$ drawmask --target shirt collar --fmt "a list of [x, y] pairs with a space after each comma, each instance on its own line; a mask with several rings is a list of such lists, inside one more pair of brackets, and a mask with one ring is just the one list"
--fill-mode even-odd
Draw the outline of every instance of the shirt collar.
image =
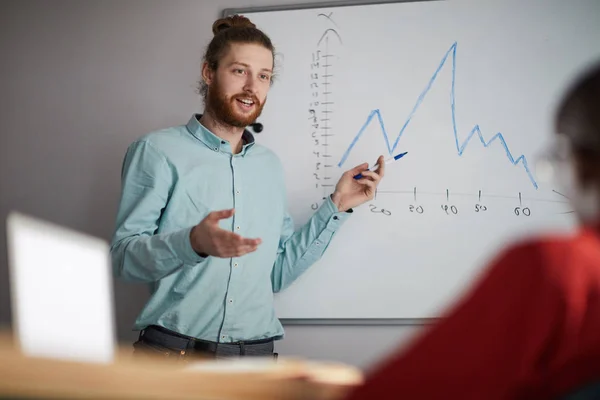
[[[232, 154], [231, 146], [229, 142], [217, 136], [201, 124], [199, 120], [203, 114], [196, 113], [191, 117], [186, 125], [186, 127], [190, 133], [210, 149], [217, 152], [223, 152]], [[243, 143], [242, 151], [238, 154], [242, 156], [255, 144], [255, 139], [248, 129], [245, 129], [242, 136]]]

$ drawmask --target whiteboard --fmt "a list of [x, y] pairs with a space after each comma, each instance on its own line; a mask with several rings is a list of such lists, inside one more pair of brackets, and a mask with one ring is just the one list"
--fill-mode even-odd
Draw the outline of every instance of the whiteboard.
[[372, 165], [380, 153], [386, 157], [405, 151], [409, 154], [389, 167], [374, 200], [358, 208], [334, 238], [323, 258], [275, 298], [278, 317], [285, 319], [417, 319], [438, 317], [500, 251], [521, 238], [541, 232], [563, 232], [574, 228], [573, 213], [551, 181], [545, 180], [536, 166], [552, 134], [552, 113], [562, 91], [578, 71], [600, 56], [600, 0], [504, 0], [495, 2], [429, 1], [278, 10], [268, 9], [226, 10], [247, 16], [271, 37], [277, 50], [277, 76], [259, 121], [265, 126], [256, 141], [274, 150], [284, 162], [291, 213], [297, 226], [304, 224], [325, 196], [330, 194], [343, 171], [365, 161]]

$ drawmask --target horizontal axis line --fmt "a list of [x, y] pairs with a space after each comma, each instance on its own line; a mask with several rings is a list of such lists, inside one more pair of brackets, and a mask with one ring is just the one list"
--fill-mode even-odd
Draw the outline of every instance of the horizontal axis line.
[[[377, 190], [377, 194], [408, 194], [413, 195], [415, 194], [414, 190], [399, 191]], [[500, 198], [511, 199], [519, 200], [519, 196], [496, 195], [490, 194], [482, 195], [482, 199], [486, 197]], [[566, 204], [569, 201], [557, 200], [532, 198], [526, 200], [543, 202], [560, 203]], [[417, 197], [419, 194], [424, 195], [433, 195], [446, 196], [446, 192], [427, 192], [417, 191]], [[459, 196], [471, 196], [478, 197], [478, 194], [474, 193], [464, 193], [450, 192], [450, 196], [454, 195]]]

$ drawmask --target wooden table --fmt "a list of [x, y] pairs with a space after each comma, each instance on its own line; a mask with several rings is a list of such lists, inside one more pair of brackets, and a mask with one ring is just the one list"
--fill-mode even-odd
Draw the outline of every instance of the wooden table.
[[[340, 399], [353, 387], [363, 382], [363, 375], [358, 369], [345, 365], [304, 360], [282, 358], [266, 367], [263, 360], [261, 368], [235, 370], [224, 368], [212, 368], [225, 365], [214, 361], [199, 361], [183, 365], [159, 360], [138, 361], [131, 359], [131, 349], [119, 348], [114, 362], [110, 364], [98, 364], [26, 357], [15, 346], [9, 335], [0, 333], [0, 398], [10, 397], [30, 398], [145, 399], [207, 399], [216, 400], [243, 399], [271, 400], [302, 399], [329, 400]], [[246, 364], [251, 361], [238, 360]]]

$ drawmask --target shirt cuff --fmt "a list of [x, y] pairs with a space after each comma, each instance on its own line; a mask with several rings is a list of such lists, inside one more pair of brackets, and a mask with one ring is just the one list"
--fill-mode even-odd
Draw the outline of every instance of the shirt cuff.
[[190, 265], [194, 265], [199, 263], [205, 260], [205, 257], [201, 256], [193, 250], [191, 243], [190, 234], [193, 227], [183, 229], [175, 234], [178, 237], [173, 238], [173, 250], [184, 263]]
[[324, 221], [327, 225], [331, 224], [338, 225], [334, 227], [334, 229], [348, 219], [353, 212], [352, 209], [342, 212], [338, 210], [337, 206], [332, 202], [331, 196], [327, 196], [325, 200], [322, 205], [317, 212], [317, 215], [321, 221]]

